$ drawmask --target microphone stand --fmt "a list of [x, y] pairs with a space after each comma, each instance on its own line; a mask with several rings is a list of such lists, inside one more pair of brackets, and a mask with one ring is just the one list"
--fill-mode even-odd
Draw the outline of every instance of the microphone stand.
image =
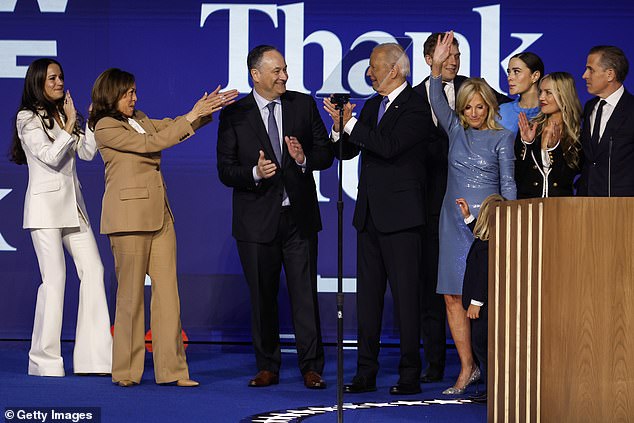
[[343, 134], [344, 106], [349, 100], [349, 94], [334, 94], [331, 98], [331, 100], [339, 111], [339, 132], [340, 136], [337, 148], [339, 152], [339, 163], [338, 194], [337, 204], [338, 220], [338, 284], [336, 300], [337, 306], [337, 423], [343, 423], [343, 314], [344, 304], [343, 281], [343, 211], [344, 207], [343, 198]]

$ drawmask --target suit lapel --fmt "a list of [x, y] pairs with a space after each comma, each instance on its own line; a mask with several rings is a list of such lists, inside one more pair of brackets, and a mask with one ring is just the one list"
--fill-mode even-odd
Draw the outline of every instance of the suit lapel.
[[[135, 121], [144, 129], [146, 133], [155, 133], [156, 131], [153, 124], [150, 122], [148, 117], [146, 116], [142, 116], [138, 118], [135, 118]], [[136, 132], [136, 128], [135, 130], [129, 123], [127, 119], [123, 122], [129, 129]]]
[[627, 119], [628, 112], [630, 112], [629, 104], [630, 94], [626, 91], [624, 91], [607, 123], [602, 136], [601, 139], [600, 145], [604, 144], [604, 141], [609, 140], [611, 136], [618, 131], [620, 127]]
[[293, 106], [293, 100], [291, 96], [287, 93], [281, 96], [282, 108], [282, 155], [282, 160], [285, 165], [290, 159], [290, 157], [286, 143], [283, 138], [285, 136], [289, 136], [294, 135], [295, 119], [296, 115]]
[[258, 139], [263, 151], [264, 151], [266, 159], [271, 160], [279, 165], [277, 162], [266, 128], [262, 119], [262, 116], [252, 92], [246, 98], [246, 104], [245, 104], [247, 119]]
[[591, 131], [590, 129], [592, 112], [596, 104], [599, 100], [599, 98], [595, 96], [587, 105], [585, 111], [584, 121], [583, 125], [581, 139], [587, 141], [584, 146], [582, 142], [582, 148], [589, 150], [589, 153], [594, 156], [595, 152], [595, 147], [591, 140]]

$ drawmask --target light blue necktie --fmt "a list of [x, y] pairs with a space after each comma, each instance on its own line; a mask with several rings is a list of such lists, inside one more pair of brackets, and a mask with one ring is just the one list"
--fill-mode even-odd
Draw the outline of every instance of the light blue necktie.
[[377, 124], [378, 125], [386, 111], [387, 105], [389, 103], [389, 99], [388, 96], [385, 96], [381, 102], [378, 113]]
[[[279, 135], [277, 123], [275, 118], [274, 111], [276, 103], [275, 102], [271, 102], [266, 106], [269, 110], [268, 123], [268, 134], [275, 156], [280, 167], [282, 166], [282, 154]], [[284, 187], [282, 199], [284, 203], [288, 197]]]
[[282, 154], [280, 142], [278, 126], [275, 118], [274, 111], [276, 103], [275, 102], [271, 102], [266, 106], [269, 110], [268, 121], [268, 135], [277, 161], [281, 166], [282, 160]]

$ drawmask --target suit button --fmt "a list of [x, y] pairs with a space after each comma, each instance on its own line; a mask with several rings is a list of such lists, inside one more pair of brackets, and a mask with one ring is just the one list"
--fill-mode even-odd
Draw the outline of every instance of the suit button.
[[597, 167], [597, 163], [595, 162], [593, 162], [592, 165], [593, 167]]
[[557, 187], [559, 185], [556, 183], [557, 182], [553, 183], [553, 187]]
[[533, 186], [537, 186], [540, 184], [537, 182], [533, 182]]
[[537, 166], [535, 165], [532, 166], [533, 169], [537, 169]]

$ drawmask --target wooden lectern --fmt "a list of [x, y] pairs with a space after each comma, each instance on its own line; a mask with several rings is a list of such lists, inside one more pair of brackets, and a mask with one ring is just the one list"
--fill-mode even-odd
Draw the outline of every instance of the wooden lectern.
[[634, 422], [634, 198], [572, 198], [564, 197], [503, 202], [496, 210], [490, 241], [489, 283], [488, 422]]

